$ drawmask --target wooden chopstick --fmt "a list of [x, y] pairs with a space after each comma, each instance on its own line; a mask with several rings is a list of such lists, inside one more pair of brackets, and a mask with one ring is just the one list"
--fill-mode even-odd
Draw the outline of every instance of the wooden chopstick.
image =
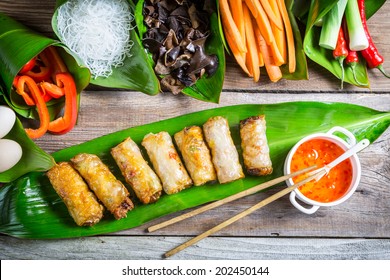
[[314, 166], [309, 167], [296, 172], [279, 177], [261, 184], [255, 186], [251, 188], [233, 195], [206, 205], [187, 213], [150, 227], [146, 230], [149, 232], [153, 232], [160, 229], [170, 225], [181, 221], [194, 216], [222, 205], [238, 199], [255, 193], [282, 182], [288, 179], [296, 176], [310, 171], [316, 168], [315, 164]]
[[289, 187], [284, 189], [273, 195], [265, 199], [244, 211], [238, 214], [207, 231], [203, 233], [180, 245], [164, 254], [166, 258], [170, 257], [179, 252], [192, 245], [218, 231], [233, 223], [242, 218], [263, 207], [285, 195], [289, 193], [295, 189], [303, 185], [312, 180], [316, 177], [321, 173], [325, 172], [325, 170], [322, 170], [317, 173]]

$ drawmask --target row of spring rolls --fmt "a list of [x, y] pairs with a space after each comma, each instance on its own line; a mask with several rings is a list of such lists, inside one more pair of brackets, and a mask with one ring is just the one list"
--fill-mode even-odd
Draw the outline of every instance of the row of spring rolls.
[[[171, 136], [164, 131], [155, 134], [150, 133], [145, 136], [141, 144], [145, 149], [152, 165], [153, 170], [144, 158], [139, 147], [130, 137], [111, 149], [111, 154], [118, 166], [126, 182], [132, 189], [139, 200], [144, 204], [152, 203], [158, 200], [163, 191], [169, 195], [176, 193], [193, 185], [198, 186], [217, 179], [222, 184], [240, 179], [245, 176], [239, 160], [239, 156], [231, 136], [228, 121], [220, 116], [210, 118], [203, 126], [203, 130], [198, 126], [187, 127], [175, 134], [174, 139], [182, 157], [183, 163], [173, 143]], [[118, 219], [123, 218], [134, 206], [124, 185], [117, 179], [97, 156], [88, 154], [80, 154], [71, 159], [70, 163], [62, 162], [51, 169], [47, 174], [55, 190], [63, 200], [75, 222], [79, 225], [92, 225], [98, 222], [103, 216], [103, 207], [100, 202]], [[240, 133], [244, 164], [248, 174], [258, 176], [272, 174], [272, 163], [270, 158], [266, 135], [266, 124], [264, 115], [248, 118], [240, 122]]]

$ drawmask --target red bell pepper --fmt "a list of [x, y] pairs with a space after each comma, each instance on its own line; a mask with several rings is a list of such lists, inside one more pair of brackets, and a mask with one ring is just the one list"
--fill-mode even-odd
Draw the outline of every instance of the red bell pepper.
[[74, 126], [76, 124], [78, 112], [77, 96], [77, 92], [75, 83], [72, 76], [68, 73], [60, 73], [56, 75], [56, 82], [59, 86], [64, 88], [65, 94], [65, 104], [64, 115], [50, 122], [48, 129], [51, 133], [58, 134], [64, 134], [70, 131]]
[[45, 134], [49, 126], [50, 116], [49, 118], [49, 113], [47, 108], [46, 103], [39, 88], [36, 83], [31, 77], [25, 75], [18, 78], [18, 89], [25, 93], [24, 88], [26, 86], [32, 97], [33, 101], [36, 106], [39, 116], [40, 126], [36, 129], [27, 128], [25, 130], [29, 137], [33, 139], [39, 138]]
[[48, 59], [51, 61], [53, 69], [53, 81], [55, 81], [55, 75], [59, 73], [65, 73], [69, 71], [58, 53], [55, 47], [49, 47], [44, 50], [45, 55], [47, 55]]
[[26, 74], [26, 73], [34, 68], [36, 64], [36, 57], [35, 57], [30, 60], [30, 61], [25, 64], [19, 72], [21, 74]]
[[59, 98], [63, 96], [64, 96], [65, 92], [64, 88], [61, 88], [54, 84], [47, 82], [43, 82], [39, 84], [43, 92], [50, 96], [54, 98]]
[[50, 61], [44, 52], [43, 52], [38, 55], [39, 60], [37, 60], [37, 61], [34, 68], [29, 71], [28, 71], [24, 74], [27, 75], [34, 79], [36, 82], [49, 81], [52, 73], [52, 67]]
[[[31, 96], [30, 88], [26, 83], [26, 79], [21, 79], [21, 77], [29, 77], [26, 75], [22, 75], [24, 76], [16, 76], [13, 83], [17, 93], [22, 96], [25, 102], [28, 106], [32, 106], [36, 105], [36, 104], [34, 100]], [[52, 97], [52, 96], [43, 91], [39, 91], [39, 93], [42, 97], [45, 102], [51, 101]], [[27, 92], [26, 89], [26, 85], [27, 87]]]

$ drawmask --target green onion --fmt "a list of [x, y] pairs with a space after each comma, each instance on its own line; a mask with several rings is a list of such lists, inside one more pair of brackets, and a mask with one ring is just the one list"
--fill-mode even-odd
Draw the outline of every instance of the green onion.
[[[339, 0], [328, 13], [324, 16], [322, 28], [320, 38], [319, 45], [324, 48], [333, 50], [336, 48], [337, 40], [342, 20], [347, 4], [347, 2], [352, 2], [347, 0]], [[355, 1], [357, 0], [352, 0]]]
[[348, 47], [353, 51], [360, 51], [365, 49], [370, 45], [365, 34], [359, 11], [358, 4], [356, 0], [348, 0], [345, 13], [350, 42]]

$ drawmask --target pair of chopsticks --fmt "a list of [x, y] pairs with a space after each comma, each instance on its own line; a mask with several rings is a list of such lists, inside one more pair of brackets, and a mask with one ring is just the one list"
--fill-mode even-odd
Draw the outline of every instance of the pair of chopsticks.
[[[282, 190], [263, 200], [251, 207], [214, 227], [207, 231], [195, 237], [171, 250], [164, 254], [166, 258], [170, 257], [179, 252], [205, 238], [215, 233], [233, 223], [259, 209], [278, 199], [319, 176], [323, 175], [324, 170], [320, 170], [320, 171], [289, 187]], [[157, 230], [199, 214], [227, 203], [238, 199], [255, 193], [294, 177], [298, 175], [306, 173], [315, 169], [317, 166], [312, 166], [302, 170], [286, 175], [274, 179], [233, 195], [209, 204], [187, 213], [148, 228], [148, 232], [153, 232]]]

